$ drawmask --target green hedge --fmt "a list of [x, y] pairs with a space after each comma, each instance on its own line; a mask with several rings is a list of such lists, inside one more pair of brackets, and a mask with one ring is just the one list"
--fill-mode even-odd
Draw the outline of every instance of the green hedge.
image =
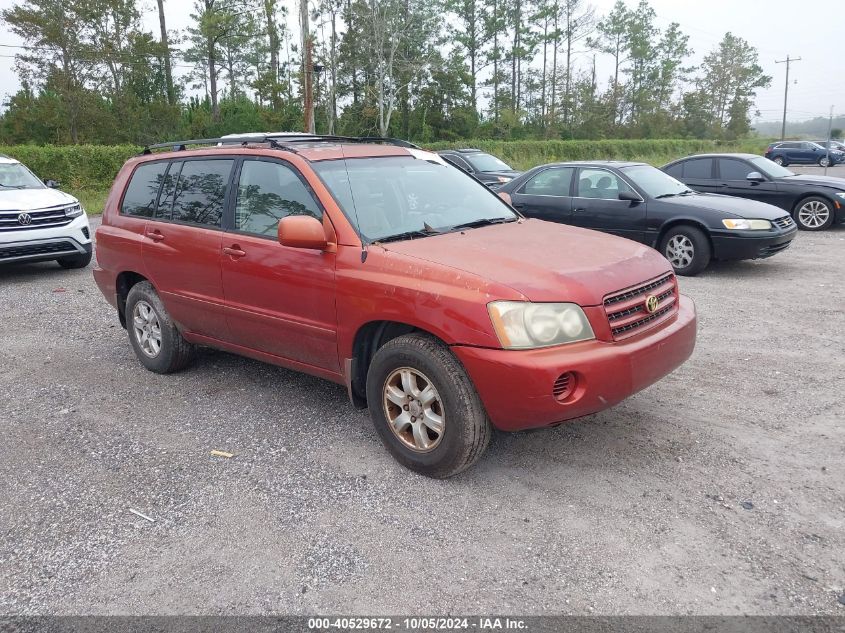
[[[761, 153], [766, 143], [765, 139], [754, 139], [731, 143], [702, 140], [650, 140], [641, 140], [506, 141], [484, 140], [471, 140], [430, 144], [426, 148], [434, 150], [468, 147], [475, 147], [495, 155], [519, 169], [527, 169], [542, 163], [567, 160], [613, 159], [640, 160], [660, 164], [676, 158], [695, 153], [718, 151], [740, 151]], [[81, 145], [77, 146], [47, 146], [22, 145], [0, 147], [0, 154], [11, 156], [23, 162], [41, 178], [58, 180], [66, 189], [77, 190], [83, 189], [103, 190], [108, 189], [117, 173], [126, 160], [139, 152], [140, 148], [128, 145], [118, 146]]]
[[49, 146], [19, 145], [17, 146], [0, 146], [0, 153], [15, 158], [25, 164], [41, 179], [51, 179], [59, 181], [63, 188], [74, 190], [83, 189], [108, 189], [120, 169], [127, 159], [139, 153], [140, 148], [131, 145], [115, 146], [82, 145], [74, 146]]

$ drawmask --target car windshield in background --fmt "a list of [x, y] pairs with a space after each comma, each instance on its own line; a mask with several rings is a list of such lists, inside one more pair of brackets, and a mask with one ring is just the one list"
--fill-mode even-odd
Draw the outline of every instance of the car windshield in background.
[[495, 156], [483, 153], [475, 153], [473, 154], [464, 154], [463, 156], [472, 166], [477, 171], [485, 172], [506, 171], [513, 171], [510, 166]]
[[313, 163], [314, 169], [324, 182], [347, 217], [356, 227], [364, 240], [368, 242], [391, 239], [420, 237], [450, 230], [466, 225], [499, 223], [519, 219], [506, 204], [486, 187], [455, 169], [443, 164], [407, 156], [324, 161]]
[[649, 165], [637, 165], [622, 168], [623, 173], [635, 184], [653, 198], [664, 198], [695, 193], [684, 184], [656, 168]]
[[46, 187], [35, 175], [22, 165], [17, 163], [0, 163], [0, 190], [5, 188], [20, 189], [38, 189]]
[[777, 178], [790, 176], [794, 176], [796, 174], [788, 169], [787, 169], [764, 157], [754, 157], [748, 161], [759, 171], [764, 175], [773, 178]]

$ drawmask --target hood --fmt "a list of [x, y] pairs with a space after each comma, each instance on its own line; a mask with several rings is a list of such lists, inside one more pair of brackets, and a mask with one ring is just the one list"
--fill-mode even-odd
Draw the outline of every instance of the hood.
[[784, 210], [769, 204], [758, 201], [726, 195], [706, 193], [700, 193], [695, 195], [679, 196], [660, 200], [656, 202], [670, 202], [674, 208], [679, 210], [685, 207], [692, 212], [704, 209], [725, 214], [728, 217], [775, 220], [782, 217], [786, 214]]
[[484, 227], [420, 239], [384, 244], [384, 248], [393, 252], [447, 266], [510, 287], [530, 300], [539, 302], [570, 301], [583, 306], [601, 305], [605, 295], [671, 272], [670, 264], [653, 249], [629, 240], [589, 230], [538, 220], [528, 220]]
[[776, 182], [791, 183], [804, 183], [812, 185], [830, 187], [841, 191], [845, 191], [845, 178], [819, 175], [809, 174], [797, 174], [794, 176], [789, 176], [777, 179]]
[[74, 204], [79, 201], [72, 196], [59, 190], [44, 187], [37, 189], [8, 189], [0, 188], [0, 211], [30, 211], [62, 205]]

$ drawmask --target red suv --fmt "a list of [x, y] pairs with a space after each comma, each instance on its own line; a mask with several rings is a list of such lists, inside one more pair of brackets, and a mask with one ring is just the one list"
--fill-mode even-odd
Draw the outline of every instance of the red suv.
[[[325, 137], [261, 136], [236, 142], [196, 141], [152, 147], [123, 166], [111, 191], [97, 238], [95, 278], [103, 294], [115, 307], [140, 362], [151, 371], [169, 374], [189, 364], [195, 346], [209, 346], [315, 375], [345, 385], [354, 405], [368, 407], [377, 432], [396, 459], [408, 468], [432, 477], [448, 477], [474, 464], [487, 446], [493, 427], [507, 432], [549, 426], [606, 409], [671, 372], [692, 355], [697, 323], [692, 301], [680, 294], [670, 264], [652, 249], [628, 240], [588, 230], [523, 218], [485, 186], [433, 154], [412, 147]], [[201, 143], [216, 146], [187, 150]]]

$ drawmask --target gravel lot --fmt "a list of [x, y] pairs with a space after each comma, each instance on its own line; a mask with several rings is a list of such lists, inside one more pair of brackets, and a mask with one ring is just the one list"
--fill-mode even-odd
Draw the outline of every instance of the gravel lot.
[[[695, 299], [701, 319], [695, 356], [675, 374], [611, 410], [552, 430], [500, 436], [476, 468], [448, 481], [431, 481], [404, 470], [382, 448], [366, 414], [353, 409], [340, 386], [219, 352], [204, 351], [194, 367], [170, 378], [147, 373], [136, 360], [115, 315], [96, 289], [89, 270], [66, 272], [49, 263], [1, 270], [0, 425], [0, 479], [5, 511], [0, 514], [0, 614], [357, 613], [845, 614], [845, 441], [841, 425], [845, 416], [845, 226], [824, 233], [799, 235], [791, 250], [767, 261], [715, 265], [698, 278], [681, 280], [682, 290]], [[209, 456], [213, 448], [235, 453], [232, 459]], [[156, 519], [153, 524], [128, 512], [131, 507]]]

